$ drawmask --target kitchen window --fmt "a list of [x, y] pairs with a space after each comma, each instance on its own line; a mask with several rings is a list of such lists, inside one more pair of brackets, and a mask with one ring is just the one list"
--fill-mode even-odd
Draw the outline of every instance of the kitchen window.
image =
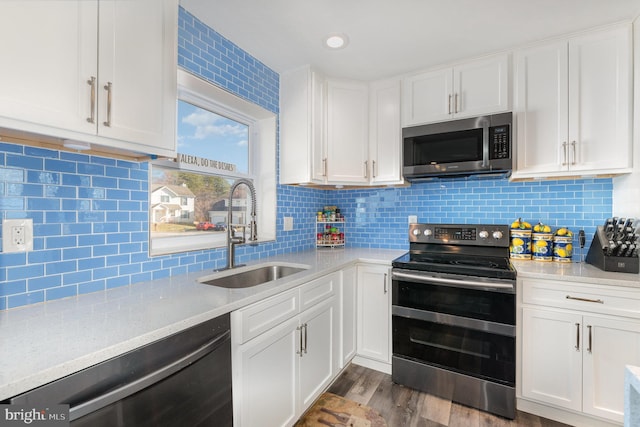
[[[230, 185], [238, 178], [250, 179], [256, 188], [259, 241], [275, 240], [276, 192], [275, 114], [225, 91], [183, 70], [178, 70], [177, 128], [177, 159], [153, 161], [150, 168], [150, 255], [157, 255], [194, 250], [226, 247], [227, 215]], [[233, 195], [233, 223], [246, 222], [251, 204], [246, 187], [240, 186]]]

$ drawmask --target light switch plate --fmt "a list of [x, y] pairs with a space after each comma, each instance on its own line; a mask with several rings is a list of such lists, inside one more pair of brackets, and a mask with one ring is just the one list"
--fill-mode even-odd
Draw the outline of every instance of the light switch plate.
[[293, 217], [284, 217], [284, 231], [289, 231], [293, 230]]
[[2, 250], [4, 253], [17, 252], [24, 252], [33, 250], [33, 219], [7, 219], [2, 222]]

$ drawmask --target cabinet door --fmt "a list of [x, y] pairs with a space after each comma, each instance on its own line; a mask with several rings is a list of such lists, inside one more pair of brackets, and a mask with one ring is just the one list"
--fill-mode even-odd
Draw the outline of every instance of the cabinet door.
[[326, 155], [324, 147], [324, 81], [322, 75], [311, 69], [308, 65], [300, 68], [281, 74], [280, 83], [280, 184], [293, 184], [313, 182], [318, 183], [324, 183], [326, 174], [325, 167]]
[[622, 423], [624, 410], [624, 371], [625, 365], [640, 365], [640, 323], [628, 321], [614, 320], [605, 318], [584, 316], [584, 330], [585, 340], [583, 347], [584, 378], [583, 387], [583, 412]]
[[455, 117], [459, 118], [506, 111], [509, 109], [508, 54], [499, 56], [472, 61], [454, 67], [453, 72], [454, 85], [452, 105], [452, 109]]
[[327, 180], [331, 183], [368, 183], [368, 92], [367, 87], [364, 83], [338, 80], [329, 80], [327, 86]]
[[370, 167], [370, 182], [375, 183], [398, 183], [402, 181], [401, 167], [402, 163], [401, 155], [402, 151], [400, 113], [400, 83], [397, 79], [372, 83], [370, 87], [370, 112], [369, 117], [370, 133], [369, 157], [371, 162]]
[[284, 426], [292, 425], [299, 415], [297, 397], [297, 375], [300, 357], [297, 353], [300, 343], [300, 333], [298, 327], [298, 316], [263, 334], [241, 346], [233, 347], [239, 354], [233, 354], [234, 384], [233, 389], [234, 399], [234, 425], [241, 427]]
[[592, 171], [631, 168], [631, 134], [630, 130], [631, 118], [631, 30], [629, 26], [615, 29], [596, 32], [569, 40], [569, 157], [571, 170]]
[[[311, 73], [311, 84], [310, 88], [311, 92], [310, 105], [310, 131], [311, 173], [311, 181], [315, 183], [325, 183], [327, 179], [327, 155], [325, 119], [326, 111], [326, 83], [323, 76], [317, 72], [312, 70]], [[298, 165], [293, 166], [298, 168]]]
[[336, 296], [320, 303], [301, 314], [300, 320], [302, 339], [304, 351], [299, 360], [300, 366], [299, 380], [300, 402], [299, 414], [307, 409], [319, 395], [333, 380], [334, 367], [337, 362], [334, 356], [334, 350], [338, 344], [335, 340], [334, 332], [335, 328], [337, 301]]
[[390, 323], [391, 295], [389, 281], [389, 268], [385, 266], [357, 266], [358, 281], [357, 285], [358, 307], [358, 322], [357, 353], [362, 356], [386, 363], [391, 363], [390, 344]]
[[453, 108], [453, 80], [451, 67], [439, 70], [423, 73], [405, 78], [403, 85], [403, 126], [406, 127], [431, 122], [446, 120], [452, 118]]
[[[100, 1], [99, 48], [99, 83], [98, 88], [100, 92], [98, 108], [99, 116], [99, 134], [125, 142], [122, 147], [127, 148], [127, 141], [155, 148], [152, 152], [171, 154], [175, 152], [176, 83], [177, 43], [177, 0]], [[110, 84], [110, 89], [104, 88]]]
[[93, 77], [97, 77], [97, 20], [98, 14], [96, 1], [32, 1], [12, 0], [0, 2], [0, 55], [3, 64], [0, 68], [0, 126], [40, 133], [49, 133], [47, 127], [56, 128], [60, 137], [64, 130], [95, 134], [96, 126], [87, 120], [91, 115], [91, 87], [87, 82]]
[[516, 141], [516, 170], [513, 174], [537, 174], [555, 172], [567, 169], [568, 117], [567, 57], [568, 53], [566, 41], [534, 47], [514, 54], [516, 79], [515, 86], [514, 107], [517, 136]]
[[357, 299], [356, 284], [357, 282], [356, 267], [350, 267], [342, 271], [341, 296], [341, 306], [340, 310], [341, 318], [341, 349], [340, 368], [346, 366], [356, 353], [356, 315]]
[[536, 309], [523, 307], [522, 334], [522, 391], [523, 397], [529, 398], [578, 411], [582, 410], [582, 349], [584, 345], [581, 329], [582, 316], [567, 312]]

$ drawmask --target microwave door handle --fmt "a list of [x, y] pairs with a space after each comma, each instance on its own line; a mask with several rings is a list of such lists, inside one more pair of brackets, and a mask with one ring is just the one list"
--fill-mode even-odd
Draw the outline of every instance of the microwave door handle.
[[489, 128], [490, 121], [484, 118], [481, 122], [482, 123], [483, 145], [482, 153], [483, 157], [482, 162], [482, 168], [489, 168]]

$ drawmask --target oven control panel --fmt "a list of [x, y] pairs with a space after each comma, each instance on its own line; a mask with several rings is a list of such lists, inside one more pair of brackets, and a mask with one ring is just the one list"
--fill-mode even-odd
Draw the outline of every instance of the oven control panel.
[[509, 227], [506, 225], [497, 225], [493, 224], [487, 225], [451, 224], [426, 224], [414, 223], [409, 225], [409, 241], [418, 243], [448, 244], [481, 246], [502, 247], [509, 247]]

